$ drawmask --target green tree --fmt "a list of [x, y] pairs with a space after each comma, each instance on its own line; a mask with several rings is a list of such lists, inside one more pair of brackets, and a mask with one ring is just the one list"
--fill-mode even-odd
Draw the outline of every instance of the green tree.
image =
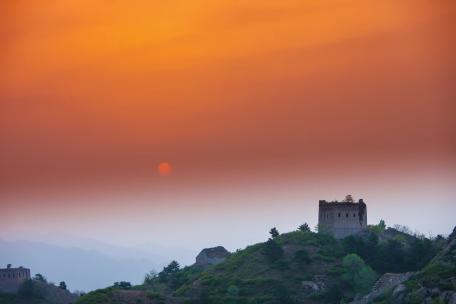
[[315, 230], [320, 234], [327, 235], [331, 235], [331, 232], [327, 225], [323, 225], [319, 224], [317, 226], [316, 224]]
[[63, 281], [62, 280], [59, 284], [59, 288], [64, 289], [62, 290], [67, 290], [67, 286], [65, 282]]
[[29, 280], [24, 281], [19, 288], [18, 293], [20, 295], [24, 297], [32, 297], [33, 295], [34, 289], [33, 282], [31, 279], [27, 279]]
[[[19, 288], [18, 293], [20, 295], [23, 297], [42, 298], [43, 298], [47, 295], [48, 291], [45, 287], [45, 282], [37, 280], [27, 279], [29, 280], [24, 281]], [[37, 282], [39, 281], [40, 283]]]
[[34, 277], [33, 279], [40, 282], [45, 283], [47, 283], [47, 279], [42, 275], [43, 274], [37, 273]]
[[310, 257], [307, 251], [303, 249], [297, 251], [296, 252], [294, 256], [294, 261], [300, 266], [309, 264], [311, 261]]
[[169, 266], [164, 267], [163, 271], [168, 274], [170, 274], [177, 273], [180, 269], [180, 264], [176, 261], [174, 260], [167, 265]]
[[354, 201], [353, 196], [351, 194], [347, 194], [349, 195], [346, 195], [344, 201], [347, 202], [353, 203]]
[[344, 270], [342, 276], [342, 280], [352, 287], [353, 291], [358, 294], [364, 294], [368, 292], [375, 282], [376, 276], [375, 272], [368, 266], [364, 262], [362, 258], [355, 254], [349, 254], [343, 258], [342, 263]]
[[151, 285], [153, 282], [157, 277], [157, 273], [155, 271], [151, 270], [150, 272], [145, 275], [144, 280], [144, 284], [147, 285]]
[[237, 299], [239, 295], [239, 288], [235, 285], [230, 285], [227, 289], [227, 294], [229, 298], [233, 299]]
[[306, 223], [303, 224], [298, 227], [298, 230], [305, 232], [310, 232], [310, 228], [308, 224]]
[[180, 271], [180, 266], [178, 262], [174, 260], [171, 262], [166, 266], [163, 269], [158, 275], [159, 280], [162, 282], [167, 282], [169, 279], [171, 277]]
[[276, 241], [272, 239], [268, 239], [268, 240], [265, 244], [262, 251], [265, 256], [272, 262], [274, 262], [283, 257], [284, 253], [282, 247], [276, 243]]
[[276, 227], [274, 227], [269, 231], [269, 235], [270, 234], [272, 238], [275, 238], [279, 236], [280, 235], [278, 229], [277, 231]]
[[274, 298], [281, 304], [292, 304], [295, 302], [294, 301], [291, 296], [291, 294], [289, 290], [285, 285], [280, 284], [276, 286], [273, 291], [274, 295]]
[[369, 226], [369, 229], [373, 232], [379, 234], [384, 232], [386, 228], [386, 225], [384, 220], [382, 218], [377, 225], [373, 225]]

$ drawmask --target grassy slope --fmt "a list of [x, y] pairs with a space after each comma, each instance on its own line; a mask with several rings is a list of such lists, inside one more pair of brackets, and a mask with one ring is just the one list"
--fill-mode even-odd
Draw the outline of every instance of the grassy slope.
[[[143, 293], [149, 293], [153, 295], [162, 294], [162, 303], [180, 302], [194, 302], [193, 298], [210, 298], [212, 303], [228, 303], [236, 298], [236, 303], [264, 303], [273, 300], [285, 288], [294, 296], [294, 291], [298, 290], [303, 280], [312, 280], [314, 275], [327, 274], [337, 268], [344, 253], [340, 244], [331, 237], [308, 232], [297, 231], [281, 235], [274, 240], [282, 247], [284, 254], [283, 258], [273, 262], [269, 260], [263, 253], [265, 243], [256, 244], [234, 253], [223, 263], [203, 271], [190, 267], [184, 268], [179, 275], [179, 287], [173, 290], [163, 284], [157, 283], [148, 287], [138, 285], [135, 289], [143, 289]], [[83, 304], [102, 303], [116, 303], [112, 300], [120, 295], [123, 291], [108, 289], [104, 289], [89, 294], [81, 299], [79, 303]], [[298, 250], [304, 250], [309, 253], [310, 261], [306, 262], [299, 261], [295, 257]], [[230, 288], [236, 291], [237, 296], [227, 292]], [[173, 299], [168, 297], [172, 295]], [[145, 304], [150, 302], [144, 301]]]
[[[219, 298], [213, 302], [225, 303], [230, 297], [227, 292], [231, 285], [237, 288], [239, 297], [247, 302], [259, 299], [258, 295], [262, 295], [261, 301], [271, 300], [284, 288], [291, 292], [299, 289], [302, 281], [312, 280], [314, 275], [326, 274], [338, 264], [343, 254], [343, 250], [335, 240], [327, 236], [297, 231], [279, 236], [276, 241], [283, 249], [284, 257], [272, 263], [263, 253], [265, 243], [257, 244], [249, 247], [230, 256], [225, 262], [210, 269], [195, 280], [190, 280], [179, 288], [176, 295], [189, 296], [196, 291], [207, 293], [209, 297]], [[298, 250], [304, 250], [309, 254], [310, 262], [300, 262], [295, 257]]]
[[[147, 287], [143, 285], [134, 287], [136, 294], [126, 301], [124, 295], [130, 291], [116, 290], [109, 288], [90, 293], [80, 299], [79, 304], [112, 303], [152, 304], [157, 303], [244, 303], [248, 304], [261, 303], [292, 303], [289, 299], [298, 299], [300, 303], [323, 303], [338, 302], [337, 298], [342, 296], [348, 299], [354, 296], [353, 291], [341, 282], [342, 269], [341, 264], [342, 258], [348, 253], [342, 242], [325, 235], [308, 232], [295, 231], [281, 235], [274, 240], [283, 250], [283, 257], [275, 261], [271, 261], [264, 253], [266, 243], [259, 243], [233, 253], [225, 262], [209, 268], [205, 271], [199, 270], [193, 267], [186, 267], [174, 276], [173, 284], [156, 281]], [[328, 298], [328, 293], [324, 294], [304, 292], [302, 288], [302, 281], [313, 280], [315, 275], [326, 275], [327, 286], [338, 286], [339, 293], [333, 298]], [[389, 230], [388, 237], [394, 237], [404, 242], [404, 247], [408, 247], [415, 238], [406, 238], [400, 233]], [[306, 251], [310, 260], [306, 261], [296, 259], [299, 251]], [[381, 242], [388, 242], [384, 239], [387, 233], [380, 235]]]

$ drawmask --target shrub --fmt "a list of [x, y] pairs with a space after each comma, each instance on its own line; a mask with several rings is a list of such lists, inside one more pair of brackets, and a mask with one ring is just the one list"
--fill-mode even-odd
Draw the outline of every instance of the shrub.
[[62, 290], [67, 290], [67, 286], [65, 282], [63, 281], [59, 283], [59, 288], [64, 289]]
[[43, 298], [45, 297], [47, 293], [44, 283], [40, 282], [34, 282], [33, 280], [29, 279], [28, 279], [19, 287], [18, 294], [24, 297], [29, 298]]
[[151, 271], [145, 275], [144, 280], [144, 285], [151, 285], [157, 277], [157, 273], [156, 272], [152, 270], [153, 271]]
[[45, 283], [47, 283], [47, 279], [42, 275], [43, 274], [37, 273], [34, 277], [33, 279], [40, 282]]
[[275, 238], [279, 236], [280, 235], [277, 229], [278, 228], [273, 227], [269, 232], [272, 238]]
[[305, 223], [301, 225], [298, 227], [298, 230], [305, 232], [310, 232], [310, 228], [307, 223]]
[[368, 292], [375, 282], [376, 278], [375, 272], [368, 266], [364, 262], [362, 258], [355, 254], [349, 254], [343, 258], [342, 264], [344, 268], [344, 271], [342, 275], [342, 279], [349, 285], [350, 285], [355, 293], [364, 294]]
[[283, 257], [284, 253], [282, 247], [277, 244], [273, 239], [269, 239], [265, 244], [262, 251], [265, 256], [272, 262], [276, 261], [281, 258]]
[[296, 251], [295, 255], [294, 256], [294, 261], [299, 265], [305, 265], [309, 264], [311, 260], [309, 255], [307, 251], [303, 249]]

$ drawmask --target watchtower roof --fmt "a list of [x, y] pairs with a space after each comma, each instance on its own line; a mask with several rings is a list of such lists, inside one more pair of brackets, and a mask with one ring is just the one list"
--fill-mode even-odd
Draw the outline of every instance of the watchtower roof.
[[339, 201], [335, 200], [333, 201], [319, 200], [319, 205], [322, 206], [322, 205], [327, 206], [342, 206], [346, 205], [347, 206], [351, 206], [359, 204], [365, 204], [363, 199], [359, 199], [358, 202], [344, 201]]
[[19, 271], [27, 270], [31, 270], [30, 269], [22, 267], [23, 266], [16, 267], [18, 268], [12, 268], [10, 264], [8, 264], [7, 268], [0, 268], [0, 272], [5, 273], [11, 273]]

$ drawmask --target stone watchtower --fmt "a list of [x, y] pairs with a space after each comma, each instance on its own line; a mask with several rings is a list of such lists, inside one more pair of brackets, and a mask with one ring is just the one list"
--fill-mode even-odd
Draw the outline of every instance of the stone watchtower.
[[335, 238], [340, 239], [350, 235], [356, 234], [363, 230], [367, 229], [367, 206], [361, 198], [358, 202], [354, 202], [350, 195], [342, 202], [334, 201], [329, 202], [325, 200], [319, 200], [319, 217], [318, 226], [319, 232], [325, 232], [334, 236]]
[[7, 267], [8, 268], [0, 269], [0, 292], [7, 293], [16, 293], [21, 285], [24, 281], [30, 279], [30, 269], [25, 268], [21, 267], [17, 268], [12, 268], [10, 263]]

